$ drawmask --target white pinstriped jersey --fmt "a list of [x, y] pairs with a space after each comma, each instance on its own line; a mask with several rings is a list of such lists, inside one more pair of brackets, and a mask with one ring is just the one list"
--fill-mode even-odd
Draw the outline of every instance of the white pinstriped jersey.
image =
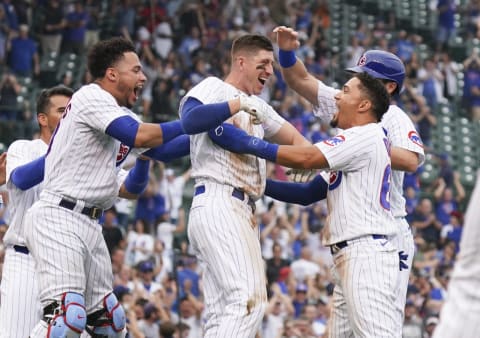
[[[423, 144], [410, 118], [402, 109], [395, 105], [390, 105], [388, 110], [384, 115], [380, 123], [387, 131], [387, 135], [392, 147], [397, 147], [412, 151], [419, 155], [419, 166], [422, 165], [425, 159], [423, 147]], [[318, 81], [319, 86], [317, 95], [318, 105], [314, 107], [314, 114], [322, 120], [329, 122], [337, 110], [334, 97], [338, 90], [331, 87], [327, 86], [322, 82]], [[405, 172], [398, 170], [392, 170], [391, 196], [391, 211], [395, 217], [402, 217], [406, 216], [405, 199], [403, 196], [403, 183]]]
[[397, 231], [389, 206], [389, 187], [391, 168], [389, 143], [382, 128], [377, 124], [372, 123], [367, 125], [350, 128], [335, 136], [316, 145], [326, 157], [331, 171], [327, 199], [329, 214], [324, 231], [323, 244], [329, 245], [371, 234], [392, 235]]
[[45, 142], [40, 139], [34, 140], [18, 140], [12, 143], [8, 149], [7, 156], [6, 176], [7, 180], [7, 187], [9, 195], [8, 213], [11, 217], [8, 221], [9, 226], [4, 238], [5, 245], [25, 245], [25, 241], [23, 233], [23, 219], [26, 212], [39, 197], [42, 187], [41, 183], [25, 191], [18, 188], [10, 181], [10, 176], [13, 170], [18, 167], [38, 158], [46, 153], [48, 146]]
[[[83, 200], [86, 204], [107, 208], [113, 205], [119, 190], [115, 169], [118, 164], [119, 151], [123, 145], [125, 156], [130, 149], [105, 133], [106, 128], [116, 118], [128, 115], [128, 112], [120, 107], [113, 96], [96, 84], [90, 84], [83, 87], [75, 93], [67, 106], [64, 114], [51, 141], [49, 152], [46, 156], [44, 189], [76, 200]], [[97, 109], [96, 107], [103, 107], [102, 111]]]
[[[263, 194], [266, 180], [266, 167], [265, 160], [252, 155], [232, 153], [214, 144], [209, 138], [207, 132], [190, 136], [190, 152], [192, 167], [192, 177], [196, 179], [207, 179], [232, 186], [243, 190], [253, 198], [257, 199]], [[190, 96], [205, 104], [222, 102], [233, 99], [244, 93], [231, 85], [215, 77], [208, 77], [190, 90], [182, 100], [180, 107], [180, 113], [185, 100]], [[254, 125], [251, 121], [251, 116], [245, 112], [240, 112], [227, 121], [233, 123], [238, 127], [244, 130], [249, 134], [259, 138], [270, 137], [279, 131], [285, 120], [275, 112], [269, 105], [269, 113], [267, 119], [262, 125]], [[263, 100], [255, 96], [251, 97], [266, 104]]]

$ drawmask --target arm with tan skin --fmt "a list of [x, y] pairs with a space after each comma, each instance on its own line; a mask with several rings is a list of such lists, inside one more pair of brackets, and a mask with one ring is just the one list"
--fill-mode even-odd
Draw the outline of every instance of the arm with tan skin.
[[209, 131], [209, 135], [212, 141], [221, 147], [235, 153], [245, 153], [254, 155], [287, 167], [301, 169], [319, 169], [328, 168], [329, 165], [323, 153], [314, 145], [301, 145], [301, 146], [273, 144], [256, 137], [249, 135], [245, 131], [227, 123], [226, 122], [213, 130]]
[[[140, 148], [153, 148], [161, 145], [183, 134], [195, 134], [205, 132], [217, 126], [227, 119], [240, 111], [244, 111], [252, 115], [254, 123], [258, 124], [263, 122], [267, 114], [264, 107], [256, 101], [246, 96], [239, 97], [222, 103], [206, 104], [194, 104], [182, 109], [182, 119], [159, 124], [151, 123], [141, 123], [128, 116], [123, 116], [112, 121], [105, 132], [128, 146]], [[200, 113], [203, 119], [194, 118], [195, 115], [199, 116]], [[199, 114], [190, 114], [193, 111]], [[201, 114], [207, 111], [208, 114]]]
[[[311, 103], [314, 105], [318, 104], [317, 94], [318, 92], [318, 80], [308, 72], [302, 61], [297, 58], [295, 64], [289, 67], [281, 67], [282, 75], [289, 87], [299, 94], [307, 99]], [[300, 42], [298, 40], [298, 33], [291, 28], [283, 26], [279, 26], [274, 29], [274, 31], [277, 35], [277, 42], [280, 50], [293, 52], [300, 46]]]
[[329, 168], [328, 162], [323, 154], [317, 147], [313, 145], [307, 146], [292, 146], [282, 145], [278, 147], [276, 163], [285, 166], [293, 168], [304, 169], [320, 169]]
[[276, 134], [268, 140], [278, 144], [291, 145], [297, 145], [306, 146], [311, 144], [295, 127], [288, 122], [285, 122]]
[[414, 172], [417, 170], [419, 163], [419, 158], [418, 153], [402, 148], [396, 147], [391, 147], [391, 157], [392, 167], [394, 170], [398, 170], [408, 172]]

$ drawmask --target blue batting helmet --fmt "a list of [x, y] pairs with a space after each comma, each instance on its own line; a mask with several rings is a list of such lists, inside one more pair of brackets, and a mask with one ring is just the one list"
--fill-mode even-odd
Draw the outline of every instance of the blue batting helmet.
[[370, 50], [363, 54], [358, 61], [356, 66], [347, 69], [347, 71], [356, 73], [365, 72], [378, 79], [384, 79], [395, 82], [397, 84], [397, 88], [395, 92], [399, 93], [402, 89], [405, 76], [405, 68], [403, 62], [395, 55], [389, 52], [378, 50]]

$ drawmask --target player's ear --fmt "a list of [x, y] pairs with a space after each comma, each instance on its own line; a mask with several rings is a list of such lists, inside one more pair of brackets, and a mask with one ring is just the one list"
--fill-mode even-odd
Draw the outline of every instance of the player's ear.
[[368, 111], [372, 108], [372, 104], [370, 100], [364, 99], [360, 102], [359, 106], [359, 110], [360, 112], [364, 112]]
[[37, 116], [37, 120], [39, 124], [39, 125], [44, 127], [47, 126], [48, 123], [46, 114], [44, 113], [38, 113]]
[[117, 77], [117, 74], [114, 68], [107, 68], [106, 73], [105, 75], [108, 80], [112, 81], [116, 81]]

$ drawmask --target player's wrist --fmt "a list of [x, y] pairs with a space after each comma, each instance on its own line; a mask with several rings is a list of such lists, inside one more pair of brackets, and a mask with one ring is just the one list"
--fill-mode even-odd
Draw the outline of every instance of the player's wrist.
[[276, 162], [278, 151], [278, 144], [273, 144], [256, 137], [250, 137], [247, 147], [252, 154], [265, 159], [272, 162]]
[[180, 120], [174, 120], [176, 121], [165, 122], [160, 124], [162, 131], [163, 144], [168, 142], [176, 137], [185, 133], [182, 124]]
[[296, 63], [297, 59], [294, 51], [292, 50], [286, 50], [280, 49], [279, 52], [279, 62], [282, 68], [287, 68], [291, 67]]

